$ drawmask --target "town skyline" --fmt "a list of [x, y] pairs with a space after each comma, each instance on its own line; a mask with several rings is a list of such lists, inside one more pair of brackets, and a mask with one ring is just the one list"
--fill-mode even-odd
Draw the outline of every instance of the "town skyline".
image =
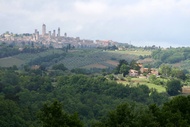
[[189, 46], [190, 36], [189, 37], [190, 30], [189, 26], [190, 18], [190, 1], [188, 0], [129, 0], [125, 1], [123, 0], [119, 1], [101, 0], [84, 0], [86, 1], [79, 0], [75, 1], [75, 0], [68, 1], [62, 0], [53, 1], [47, 0], [35, 0], [28, 2], [29, 1], [19, 0], [16, 1], [12, 0], [8, 1], [2, 0], [0, 7], [1, 14], [0, 15], [0, 22], [2, 25], [0, 31], [1, 34], [7, 31], [15, 33], [32, 33], [34, 28], [40, 28], [43, 23], [47, 25], [49, 30], [59, 27], [63, 28], [62, 29], [61, 34], [63, 35], [66, 31], [70, 36], [75, 37], [79, 36], [82, 38], [90, 39], [94, 40], [98, 39], [103, 40], [113, 40], [124, 43], [130, 43], [134, 45], [141, 46], [149, 45], [166, 46]]
[[47, 47], [60, 48], [68, 47], [81, 48], [89, 48], [104, 47], [113, 46], [118, 44], [118, 42], [115, 42], [111, 40], [98, 40], [82, 39], [79, 37], [68, 37], [66, 32], [64, 35], [61, 35], [61, 31], [60, 27], [57, 28], [57, 32], [54, 28], [53, 31], [46, 29], [46, 25], [44, 24], [42, 24], [41, 30], [36, 29], [35, 28], [33, 33], [28, 33], [16, 34], [8, 31], [0, 35], [0, 42], [6, 43], [9, 44], [13, 44], [18, 46], [22, 48], [26, 46], [27, 45], [33, 46], [37, 48], [37, 47], [41, 47], [42, 45]]

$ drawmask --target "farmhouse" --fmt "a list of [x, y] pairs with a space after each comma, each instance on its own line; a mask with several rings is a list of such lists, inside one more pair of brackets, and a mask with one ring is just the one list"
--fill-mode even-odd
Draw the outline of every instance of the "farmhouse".
[[152, 74], [156, 76], [158, 76], [159, 75], [158, 70], [151, 68], [151, 74]]
[[[158, 70], [153, 68], [144, 68], [143, 65], [144, 64], [138, 63], [138, 65], [140, 68], [140, 74], [144, 74], [145, 73], [149, 75], [153, 75], [158, 76]], [[129, 72], [129, 76], [136, 77], [134, 76], [139, 76], [139, 71], [132, 69], [130, 69]]]
[[40, 68], [40, 66], [39, 65], [35, 65], [31, 67], [32, 70], [36, 70]]
[[129, 76], [130, 76], [134, 77], [139, 75], [138, 71], [133, 69], [130, 69], [129, 72]]
[[190, 94], [190, 86], [183, 86], [182, 89], [182, 93], [185, 94]]

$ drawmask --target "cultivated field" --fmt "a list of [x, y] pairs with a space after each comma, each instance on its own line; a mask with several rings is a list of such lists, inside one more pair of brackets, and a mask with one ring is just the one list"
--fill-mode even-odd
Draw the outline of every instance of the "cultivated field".
[[138, 60], [137, 62], [142, 63], [147, 63], [145, 64], [150, 63], [148, 64], [155, 62], [155, 60], [151, 58], [146, 58], [142, 60]]
[[59, 63], [63, 63], [68, 69], [79, 68], [87, 68], [89, 69], [90, 67], [94, 68], [101, 68], [99, 69], [106, 68], [114, 68], [118, 65], [118, 61], [121, 59], [125, 59], [129, 61], [134, 60], [132, 59], [137, 59], [138, 57], [133, 55], [119, 54], [115, 52], [104, 51], [96, 49], [91, 49], [93, 50], [80, 50], [73, 52], [69, 52], [63, 60], [59, 61]]
[[143, 50], [139, 49], [141, 50], [132, 50], [118, 51], [105, 51], [108, 52], [120, 54], [128, 55], [132, 55], [141, 56], [139, 55], [143, 56], [147, 55], [151, 55], [151, 51]]
[[11, 57], [7, 57], [5, 58], [1, 58], [0, 61], [0, 66], [3, 67], [10, 67], [14, 65], [19, 66], [20, 66], [25, 63], [23, 60], [17, 58]]
[[[99, 69], [106, 68], [114, 68], [118, 65], [119, 61], [119, 60], [124, 59], [128, 61], [134, 60], [138, 60], [139, 56], [137, 55], [148, 55], [151, 53], [148, 51], [139, 50], [133, 51], [105, 51], [98, 49], [87, 49], [83, 50], [81, 49], [79, 50], [70, 50], [68, 53], [67, 52], [65, 57], [57, 58], [51, 60], [52, 64], [48, 67], [54, 66], [52, 65], [62, 63], [69, 69], [80, 68], [88, 68], [86, 69], [95, 68], [101, 68]], [[60, 49], [51, 49], [46, 51], [37, 53], [25, 53], [6, 58], [4, 58], [0, 59], [0, 66], [10, 67], [11, 66], [15, 65], [19, 66], [23, 64], [26, 64], [37, 59], [42, 58], [48, 56], [52, 54], [61, 54], [66, 52]], [[52, 62], [54, 61], [56, 61], [56, 62]]]
[[92, 64], [82, 67], [86, 69], [95, 68], [97, 68], [104, 69], [108, 67], [101, 64], [97, 63], [93, 64]]
[[111, 65], [116, 66], [119, 64], [119, 63], [120, 62], [112, 60], [108, 60], [105, 62]]
[[24, 53], [10, 57], [2, 58], [0, 60], [0, 66], [5, 67], [10, 67], [14, 65], [16, 65], [18, 67], [22, 65], [22, 64], [26, 64], [31, 61], [37, 58], [46, 56], [50, 54], [56, 53], [60, 53], [60, 54], [64, 52], [64, 51], [56, 49], [57, 50], [52, 49], [51, 50], [43, 51], [45, 52], [33, 53]]

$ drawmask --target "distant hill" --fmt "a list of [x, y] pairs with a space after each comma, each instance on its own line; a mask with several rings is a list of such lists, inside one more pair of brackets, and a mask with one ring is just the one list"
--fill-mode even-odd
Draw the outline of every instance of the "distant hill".
[[68, 69], [81, 68], [91, 69], [92, 68], [97, 68], [101, 69], [108, 68], [115, 68], [117, 65], [119, 60], [124, 59], [128, 61], [134, 60], [138, 60], [139, 59], [139, 55], [143, 55], [143, 56], [151, 54], [151, 52], [147, 51], [137, 50], [117, 51], [107, 51], [100, 49], [83, 49], [71, 50], [68, 52], [63, 51], [65, 50], [57, 49], [50, 49], [42, 52], [32, 53], [24, 53], [16, 55], [6, 58], [1, 58], [0, 61], [0, 66], [6, 67], [15, 65], [17, 66], [28, 65], [32, 66], [33, 65], [41, 65], [45, 66], [49, 68], [56, 64], [63, 63]]
[[176, 48], [160, 49], [154, 50], [151, 55], [154, 60], [156, 61], [155, 64], [156, 66], [160, 66], [162, 64], [168, 64], [174, 67], [178, 67], [182, 69], [190, 70], [189, 61], [190, 63], [190, 48], [188, 47], [184, 47], [180, 48]]

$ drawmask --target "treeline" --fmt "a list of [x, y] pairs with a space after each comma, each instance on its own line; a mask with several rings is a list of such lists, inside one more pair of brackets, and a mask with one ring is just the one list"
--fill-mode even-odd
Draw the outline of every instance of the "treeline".
[[190, 59], [190, 53], [189, 55], [190, 49], [190, 48], [186, 47], [187, 48], [170, 48], [165, 50], [159, 49], [153, 51], [152, 54], [152, 58], [153, 58], [160, 61], [160, 62], [165, 63], [175, 63], [185, 60]]
[[[190, 96], [184, 97], [186, 96], [177, 96], [171, 100], [166, 103], [164, 103], [162, 107], [157, 106], [156, 104], [152, 104], [148, 106], [142, 105], [143, 104], [131, 103], [125, 103], [121, 104], [115, 108], [116, 109], [110, 111], [101, 118], [102, 119], [91, 124], [91, 127], [145, 127], [189, 127], [190, 125], [190, 112], [189, 114], [190, 108]], [[65, 112], [61, 106], [61, 102], [55, 101], [54, 102], [46, 104], [44, 104], [43, 108], [40, 110], [39, 115], [40, 120], [43, 124], [44, 127], [46, 126], [57, 127], [57, 126], [64, 127], [68, 126], [71, 127], [82, 127], [83, 125], [77, 114], [72, 114], [72, 115], [65, 113]]]
[[105, 117], [99, 122], [98, 122], [92, 126], [95, 127], [144, 127], [189, 127], [190, 125], [190, 112], [189, 114], [190, 108], [190, 96], [184, 97], [186, 96], [178, 96], [166, 103], [161, 107], [158, 107], [158, 106], [154, 104], [147, 106], [126, 103], [119, 105], [116, 109], [109, 112], [106, 117]]
[[23, 53], [37, 53], [42, 52], [47, 50], [49, 48], [43, 47], [38, 48], [30, 47], [25, 47], [19, 50], [19, 48], [15, 46], [12, 45], [2, 44], [0, 46], [0, 58], [8, 57], [16, 55]]
[[[149, 104], [156, 103], [157, 105], [161, 105], [168, 100], [168, 95], [165, 93], [159, 93], [154, 89], [150, 89], [145, 85], [139, 85], [135, 87], [131, 87], [118, 84], [114, 81], [108, 80], [102, 76], [98, 76], [74, 75], [70, 73], [69, 74], [53, 75], [49, 76], [48, 73], [50, 72], [40, 71], [43, 73], [36, 73], [31, 71], [25, 72], [16, 71], [10, 68], [9, 70], [2, 68], [0, 70], [0, 110], [1, 110], [0, 115], [0, 124], [2, 127], [17, 126], [33, 126], [37, 127], [42, 125], [42, 123], [38, 121], [42, 120], [38, 115], [43, 106], [47, 101], [51, 102], [57, 100], [63, 104], [65, 112], [69, 114], [73, 114], [77, 112], [81, 121], [83, 122], [85, 126], [89, 126], [94, 124], [98, 121], [102, 119], [109, 111], [114, 109], [117, 106], [123, 103], [127, 102], [129, 103], [134, 102], [144, 104]], [[77, 117], [73, 117], [77, 119]]]
[[4, 47], [6, 46], [0, 46], [0, 58], [1, 58], [7, 57], [19, 54], [21, 52], [16, 48], [15, 48], [8, 46]]
[[166, 64], [162, 64], [159, 69], [159, 73], [161, 74], [163, 78], [176, 78], [184, 81], [184, 80], [188, 79], [189, 76], [186, 74], [190, 74], [188, 73], [190, 72], [184, 69], [183, 70], [179, 68], [171, 67], [171, 66]]

